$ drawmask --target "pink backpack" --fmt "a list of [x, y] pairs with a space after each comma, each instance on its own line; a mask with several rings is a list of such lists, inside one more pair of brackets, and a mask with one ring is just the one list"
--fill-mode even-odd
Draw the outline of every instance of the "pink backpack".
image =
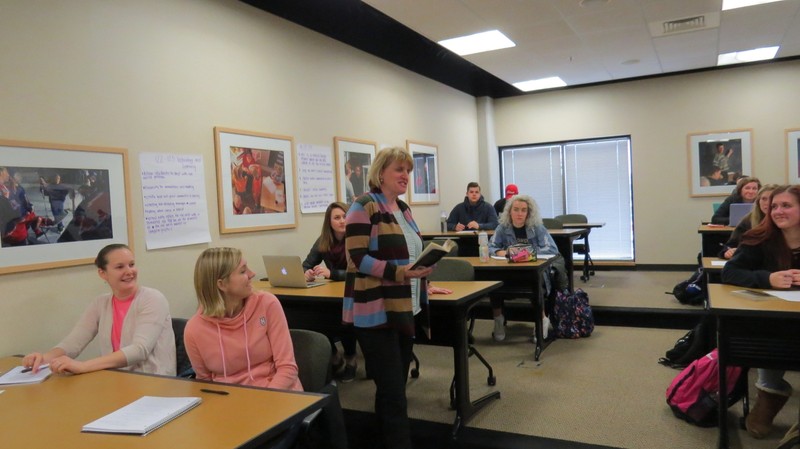
[[[718, 425], [719, 388], [718, 375], [719, 368], [717, 348], [693, 362], [684, 369], [675, 377], [666, 391], [666, 399], [675, 416], [700, 427], [712, 427]], [[747, 381], [746, 370], [736, 366], [728, 366], [726, 369], [728, 397], [728, 407], [742, 398], [747, 390]]]

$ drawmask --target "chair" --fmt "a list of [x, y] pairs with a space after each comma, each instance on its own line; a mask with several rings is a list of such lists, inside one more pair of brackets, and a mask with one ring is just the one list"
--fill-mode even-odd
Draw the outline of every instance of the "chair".
[[175, 335], [176, 353], [176, 373], [177, 377], [188, 378], [195, 378], [196, 376], [186, 352], [184, 341], [184, 329], [188, 319], [178, 318], [172, 318], [172, 327]]
[[331, 346], [327, 337], [319, 332], [301, 329], [290, 329], [290, 334], [294, 350], [295, 360], [298, 367], [298, 376], [306, 392], [324, 393], [330, 396], [328, 404], [306, 417], [303, 422], [299, 440], [296, 447], [315, 447], [346, 448], [347, 444], [345, 424], [338, 394], [338, 387], [332, 379], [332, 374], [330, 362], [331, 354]]
[[[573, 244], [573, 251], [578, 254], [584, 256], [583, 272], [580, 279], [586, 282], [590, 279], [590, 276], [595, 275], [593, 263], [590, 254], [589, 242], [588, 238], [590, 230], [588, 228], [587, 231], [581, 234], [578, 238], [584, 241], [583, 243]], [[582, 214], [562, 214], [554, 218], [562, 223], [588, 223], [588, 220], [586, 216]]]
[[716, 213], [717, 210], [721, 205], [723, 203], [719, 202], [713, 202], [712, 205], [713, 213]]
[[563, 223], [560, 221], [556, 219], [552, 218], [542, 218], [543, 224], [546, 229], [563, 229]]

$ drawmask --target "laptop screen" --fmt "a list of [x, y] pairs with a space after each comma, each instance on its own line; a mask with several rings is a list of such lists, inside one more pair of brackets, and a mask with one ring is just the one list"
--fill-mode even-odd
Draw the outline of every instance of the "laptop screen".
[[729, 225], [734, 227], [738, 225], [741, 221], [752, 209], [754, 203], [731, 203], [729, 211]]

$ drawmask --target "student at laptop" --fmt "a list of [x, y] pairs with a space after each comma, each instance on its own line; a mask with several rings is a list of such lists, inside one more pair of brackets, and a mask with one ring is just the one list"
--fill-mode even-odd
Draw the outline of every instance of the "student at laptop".
[[[41, 363], [48, 363], [52, 372], [79, 374], [110, 368], [123, 368], [131, 371], [174, 376], [176, 372], [175, 357], [175, 340], [167, 301], [162, 293], [154, 289], [137, 285], [138, 273], [133, 254], [127, 245], [121, 244], [110, 244], [100, 250], [95, 260], [98, 274], [109, 285], [111, 292], [100, 295], [89, 306], [71, 332], [51, 350], [43, 354], [36, 352], [26, 355], [21, 364], [37, 372]], [[99, 342], [100, 356], [83, 361], [74, 360], [96, 336]]]
[[730, 259], [735, 253], [743, 234], [759, 224], [770, 210], [770, 198], [772, 191], [779, 187], [777, 184], [766, 184], [758, 191], [753, 209], [741, 220], [732, 233], [730, 238], [723, 247], [718, 256], [725, 259]]
[[[347, 267], [347, 261], [345, 251], [345, 234], [347, 205], [340, 202], [333, 202], [327, 207], [320, 236], [314, 243], [303, 264], [306, 280], [310, 282], [319, 276], [336, 281], [344, 281]], [[332, 345], [332, 354], [331, 363], [335, 374], [340, 375], [341, 382], [349, 382], [355, 379], [357, 371], [356, 348], [356, 339], [351, 326], [345, 327], [335, 336], [328, 335]], [[344, 357], [339, 353], [335, 344], [335, 337], [341, 340], [344, 351]], [[324, 260], [325, 266], [321, 265]]]
[[[740, 246], [731, 260], [724, 266], [721, 276], [723, 282], [745, 287], [760, 288], [787, 289], [800, 287], [800, 186], [787, 186], [779, 186], [771, 195], [771, 208], [760, 224], [743, 235]], [[785, 404], [792, 393], [792, 387], [784, 378], [784, 371], [771, 369], [758, 369], [758, 378], [756, 383], [757, 395], [755, 404], [745, 420], [746, 428], [749, 434], [756, 438], [764, 438], [771, 431], [773, 419]]]
[[733, 203], [753, 203], [761, 186], [759, 179], [754, 177], [742, 177], [737, 182], [735, 190], [723, 202], [717, 209], [713, 215], [711, 221], [712, 224], [728, 225], [730, 213], [730, 205]]

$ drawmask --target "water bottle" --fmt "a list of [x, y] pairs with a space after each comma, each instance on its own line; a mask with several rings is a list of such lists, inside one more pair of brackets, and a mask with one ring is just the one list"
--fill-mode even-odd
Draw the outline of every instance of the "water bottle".
[[443, 233], [447, 231], [446, 221], [447, 219], [447, 212], [443, 210], [441, 211], [440, 220], [440, 231]]
[[481, 231], [478, 236], [479, 250], [479, 256], [480, 262], [485, 263], [489, 261], [490, 257], [489, 258], [488, 236], [485, 231]]

